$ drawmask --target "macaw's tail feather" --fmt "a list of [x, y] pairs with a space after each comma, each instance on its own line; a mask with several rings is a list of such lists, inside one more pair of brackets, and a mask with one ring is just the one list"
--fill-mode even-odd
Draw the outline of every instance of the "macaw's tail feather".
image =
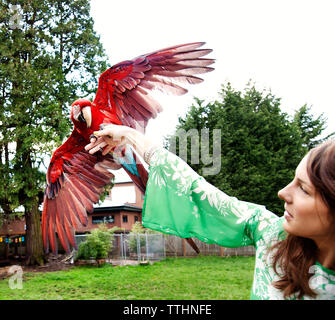
[[186, 240], [189, 244], [195, 251], [198, 255], [200, 252], [200, 250], [195, 243], [192, 238], [186, 238]]

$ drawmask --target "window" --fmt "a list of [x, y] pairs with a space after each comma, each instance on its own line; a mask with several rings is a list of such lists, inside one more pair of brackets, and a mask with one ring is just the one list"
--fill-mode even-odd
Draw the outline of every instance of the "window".
[[123, 215], [123, 222], [126, 223], [128, 222], [128, 216], [127, 215]]
[[92, 224], [107, 223], [114, 223], [114, 215], [109, 215], [111, 216], [92, 216]]
[[139, 219], [138, 218], [138, 216], [134, 216], [134, 220], [136, 223]]

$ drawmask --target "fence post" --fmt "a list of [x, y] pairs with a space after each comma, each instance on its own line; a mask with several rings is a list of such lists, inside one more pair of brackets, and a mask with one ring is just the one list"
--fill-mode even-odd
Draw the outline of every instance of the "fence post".
[[185, 244], [186, 241], [183, 237], [182, 240], [182, 246], [183, 254], [184, 258], [186, 255], [186, 242]]
[[141, 250], [140, 242], [141, 238], [140, 240], [140, 235], [141, 234], [137, 233], [137, 249], [138, 261], [140, 261], [141, 255]]
[[120, 237], [120, 246], [121, 252], [121, 256], [124, 260], [123, 250], [124, 252], [123, 243], [123, 235], [121, 232]]
[[124, 260], [128, 259], [127, 258], [127, 243], [128, 237], [127, 239], [127, 234], [123, 234], [123, 239], [124, 237], [123, 242], [123, 246]]
[[145, 233], [146, 239], [146, 258], [148, 261], [148, 233], [147, 232]]
[[161, 234], [161, 236], [163, 240], [163, 252], [164, 256], [163, 256], [165, 260], [166, 256], [166, 249], [165, 244], [166, 246], [165, 239], [166, 241], [165, 236], [164, 234]]

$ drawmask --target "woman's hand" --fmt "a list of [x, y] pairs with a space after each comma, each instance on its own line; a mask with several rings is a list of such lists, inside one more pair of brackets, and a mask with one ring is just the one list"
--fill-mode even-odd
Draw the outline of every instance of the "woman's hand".
[[105, 126], [104, 126], [103, 130], [94, 132], [94, 136], [91, 137], [90, 144], [86, 145], [85, 150], [89, 151], [90, 154], [93, 154], [98, 151], [102, 151], [102, 154], [105, 155], [117, 147], [125, 144], [128, 142], [126, 137], [132, 129], [126, 126], [110, 124]]
[[140, 132], [132, 128], [126, 126], [120, 125], [109, 124], [104, 126], [103, 130], [95, 132], [93, 137], [91, 138], [90, 143], [84, 148], [92, 154], [100, 150], [104, 156], [105, 155], [119, 146], [127, 144], [131, 144], [143, 159], [145, 151], [155, 146], [151, 141]]

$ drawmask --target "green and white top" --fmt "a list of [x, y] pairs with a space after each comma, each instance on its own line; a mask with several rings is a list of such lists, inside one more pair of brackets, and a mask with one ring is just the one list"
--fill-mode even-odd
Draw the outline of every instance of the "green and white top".
[[[268, 253], [268, 248], [281, 239], [285, 238], [286, 234], [282, 227], [283, 220], [268, 210], [263, 206], [245, 202], [229, 196], [212, 185], [194, 171], [182, 159], [162, 148], [158, 148], [153, 154], [150, 161], [150, 169], [143, 209], [143, 223], [145, 227], [184, 238], [195, 237], [206, 243], [215, 243], [224, 247], [238, 247], [252, 245], [256, 248], [256, 258], [251, 299], [284, 299], [282, 292], [270, 284], [278, 279], [271, 265], [273, 252]], [[315, 299], [335, 299], [335, 271], [327, 269], [317, 262], [310, 270], [314, 274], [310, 279], [310, 286], [318, 295]], [[313, 299], [304, 295], [303, 299]], [[296, 295], [289, 298], [296, 299]]]

